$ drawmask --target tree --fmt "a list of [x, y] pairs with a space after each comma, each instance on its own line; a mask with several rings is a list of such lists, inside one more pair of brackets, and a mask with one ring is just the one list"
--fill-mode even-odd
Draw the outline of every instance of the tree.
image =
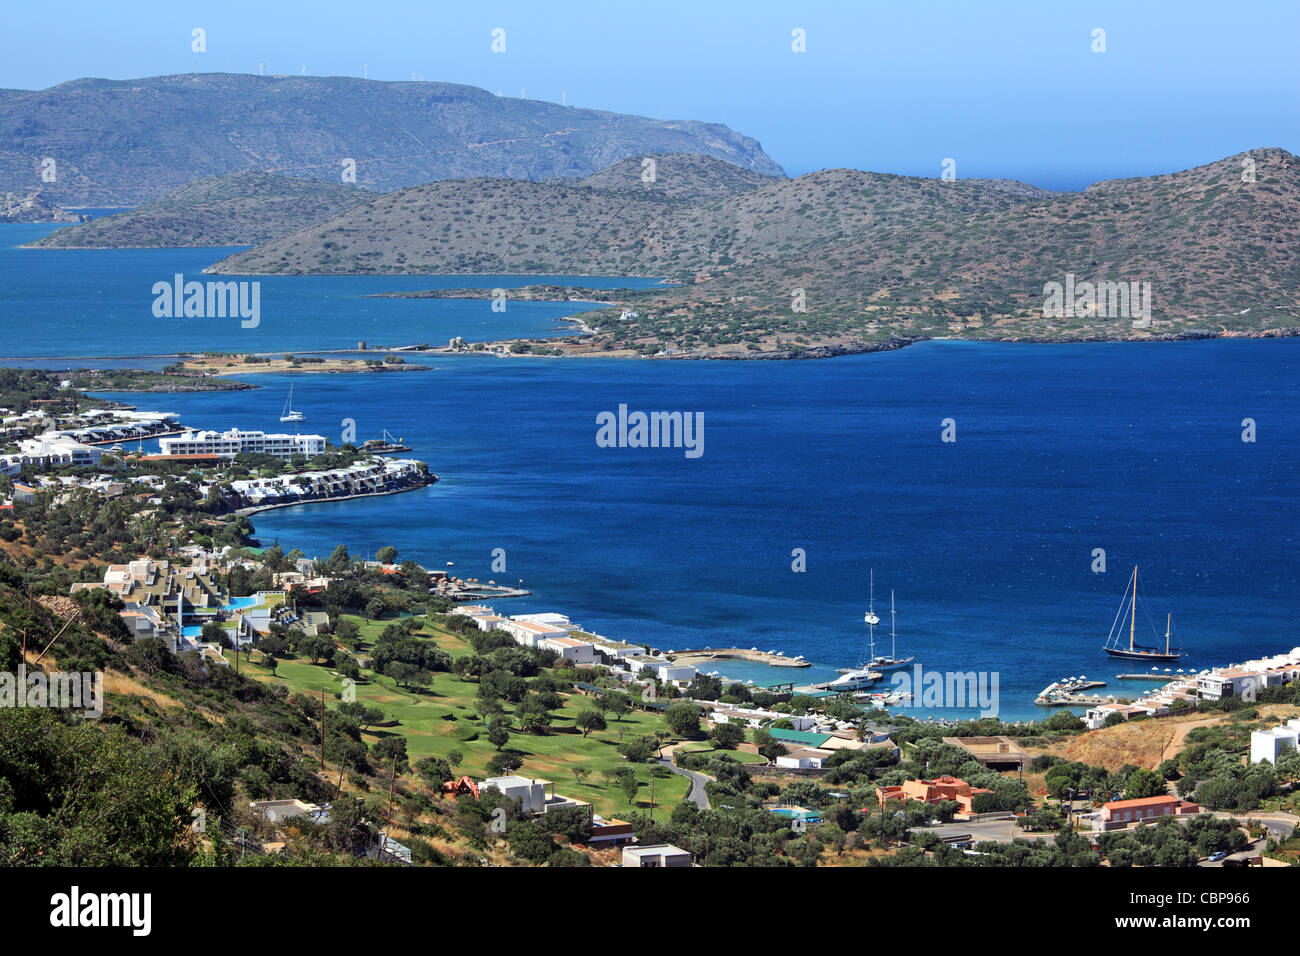
[[393, 546], [389, 545], [381, 548], [376, 552], [376, 560], [382, 564], [395, 564], [398, 554], [398, 550]]
[[267, 653], [264, 654], [263, 663], [271, 672], [273, 676], [276, 675], [279, 661], [274, 654]]
[[1131, 773], [1125, 782], [1124, 799], [1136, 799], [1161, 795], [1167, 792], [1166, 779], [1160, 774], [1149, 770], [1139, 769]]
[[694, 739], [700, 736], [700, 710], [696, 705], [687, 703], [679, 703], [669, 707], [665, 715], [666, 722], [670, 730], [678, 736], [688, 739]]
[[722, 722], [714, 724], [708, 735], [715, 743], [718, 749], [734, 749], [745, 740], [746, 735], [743, 726], [729, 722]]
[[488, 720], [487, 740], [500, 751], [509, 740], [509, 724], [507, 720], [499, 716]]
[[776, 740], [767, 730], [760, 728], [754, 731], [753, 737], [759, 753], [770, 761], [774, 761], [778, 757], [788, 753], [788, 748], [782, 743]]
[[493, 755], [488, 764], [489, 773], [495, 776], [507, 775], [518, 769], [523, 764], [523, 755], [517, 750], [504, 750]]
[[635, 771], [628, 767], [621, 767], [606, 773], [606, 777], [619, 787], [625, 794], [629, 803], [633, 801], [638, 791], [639, 787]]
[[585, 738], [593, 731], [604, 731], [607, 726], [605, 719], [599, 712], [593, 709], [585, 709], [576, 716], [575, 723]]
[[406, 738], [401, 736], [388, 736], [377, 740], [371, 749], [376, 758], [387, 766], [396, 756], [397, 760], [397, 770], [401, 773], [407, 766], [407, 755]]
[[616, 720], [621, 721], [622, 717], [630, 710], [630, 703], [627, 695], [620, 692], [610, 692], [606, 698], [609, 711], [615, 715]]
[[650, 760], [656, 749], [656, 743], [653, 737], [645, 735], [639, 735], [618, 745], [617, 749], [628, 761], [635, 763], [644, 763]]
[[340, 574], [350, 569], [351, 565], [351, 560], [347, 549], [345, 545], [340, 544], [333, 551], [325, 564], [325, 569], [328, 573], [335, 574]]
[[232, 646], [232, 642], [229, 638], [225, 629], [217, 621], [209, 621], [203, 625], [201, 632], [201, 640], [206, 643], [215, 644], [220, 647], [225, 647]]
[[452, 780], [454, 776], [448, 761], [437, 757], [427, 757], [420, 760], [415, 764], [415, 768], [435, 789], [440, 788], [443, 783]]

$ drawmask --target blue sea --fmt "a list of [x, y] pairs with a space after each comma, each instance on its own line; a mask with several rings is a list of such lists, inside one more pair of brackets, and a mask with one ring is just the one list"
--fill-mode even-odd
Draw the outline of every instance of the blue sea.
[[[408, 375], [249, 376], [254, 392], [122, 396], [143, 407], [179, 412], [188, 426], [275, 429], [290, 382], [308, 428], [339, 443], [345, 420], [355, 419], [358, 440], [388, 432], [405, 439], [442, 480], [406, 495], [276, 510], [253, 517], [260, 540], [324, 557], [339, 542], [361, 557], [389, 544], [432, 568], [452, 561], [460, 575], [525, 585], [534, 596], [497, 604], [500, 611], [556, 610], [603, 634], [665, 648], [739, 645], [804, 654], [822, 679], [864, 656], [869, 570], [887, 653], [890, 592], [896, 598], [898, 651], [937, 671], [986, 671], [998, 674], [1001, 717], [1043, 717], [1031, 700], [1048, 682], [1073, 674], [1111, 681], [1102, 693], [1130, 696], [1145, 685], [1112, 679], [1123, 669], [1100, 652], [1134, 565], [1140, 565], [1148, 618], [1139, 612], [1139, 638], [1162, 639], [1166, 611], [1194, 669], [1295, 647], [1300, 445], [1300, 339], [1055, 346], [929, 342], [894, 352], [803, 362], [712, 362], [415, 356], [432, 370]], [[0, 249], [7, 355], [149, 355], [184, 348], [244, 349], [244, 330], [151, 318], [149, 285], [176, 272], [195, 273], [226, 251], [46, 252]], [[276, 279], [273, 311], [264, 285], [259, 351], [346, 347], [359, 338], [396, 342], [546, 333], [573, 307], [511, 304], [505, 318], [478, 302], [363, 299], [360, 291], [471, 285], [464, 277]], [[598, 448], [596, 415], [620, 406], [703, 413], [704, 453], [692, 460], [679, 448]], [[719, 665], [719, 671], [757, 680], [805, 680], [810, 672]], [[942, 420], [955, 420], [956, 442], [941, 442]], [[505, 550], [506, 572], [492, 571], [493, 549]], [[1245, 418], [1256, 421], [1256, 441], [1242, 442]], [[1106, 571], [1094, 573], [1094, 549], [1105, 550]], [[3, 238], [48, 227], [9, 227], [0, 233]]]

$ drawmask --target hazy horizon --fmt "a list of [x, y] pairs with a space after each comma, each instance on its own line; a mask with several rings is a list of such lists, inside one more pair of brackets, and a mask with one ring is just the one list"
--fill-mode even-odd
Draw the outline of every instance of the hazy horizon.
[[[649, 11], [578, 2], [558, 15], [511, 1], [487, 10], [431, 10], [411, 0], [369, 6], [361, 18], [349, 3], [314, 3], [310, 13], [238, 1], [200, 12], [142, 0], [128, 14], [82, 2], [71, 4], [54, 44], [18, 44], [0, 65], [0, 87], [35, 91], [82, 78], [127, 79], [197, 72], [361, 77], [387, 81], [425, 80], [469, 85], [510, 96], [658, 118], [721, 123], [756, 140], [790, 176], [837, 166], [933, 178], [951, 157], [961, 178], [1012, 178], [1050, 189], [1079, 189], [1099, 180], [1174, 172], [1261, 147], [1300, 148], [1295, 105], [1300, 91], [1292, 38], [1300, 34], [1300, 4], [1255, 3], [1246, 17], [1201, 0], [1183, 4], [1176, 20], [1155, 9], [1131, 9], [1120, 3], [1060, 3], [1047, 9], [1019, 0], [977, 9], [949, 0], [931, 0], [900, 9], [862, 9], [832, 2], [792, 5], [758, 0], [739, 18], [733, 12], [670, 0]], [[28, 6], [9, 11], [12, 36], [48, 34], [42, 9]], [[195, 29], [204, 30], [204, 52], [191, 50]], [[492, 52], [495, 29], [504, 30], [504, 52]], [[795, 30], [802, 30], [803, 52], [795, 52]]]

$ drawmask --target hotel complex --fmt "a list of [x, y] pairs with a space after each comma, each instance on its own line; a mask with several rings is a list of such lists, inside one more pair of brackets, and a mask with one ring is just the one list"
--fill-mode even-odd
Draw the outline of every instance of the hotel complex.
[[326, 438], [318, 435], [269, 434], [259, 431], [246, 431], [231, 429], [224, 432], [210, 431], [189, 431], [179, 436], [159, 439], [160, 450], [163, 455], [215, 455], [223, 457], [233, 457], [242, 453], [262, 454], [284, 457], [297, 455], [312, 456], [324, 453], [326, 446]]

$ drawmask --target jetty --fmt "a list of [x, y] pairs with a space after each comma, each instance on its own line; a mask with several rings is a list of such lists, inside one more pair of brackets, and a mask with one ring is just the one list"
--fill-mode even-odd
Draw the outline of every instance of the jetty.
[[1155, 681], [1167, 683], [1183, 677], [1192, 676], [1192, 672], [1183, 671], [1181, 668], [1177, 673], [1166, 673], [1162, 671], [1151, 671], [1143, 673], [1123, 673], [1115, 675], [1117, 680], [1132, 680]]
[[1098, 695], [1089, 695], [1081, 692], [1106, 686], [1106, 681], [1090, 680], [1082, 676], [1067, 678], [1051, 683], [1040, 692], [1033, 703], [1039, 706], [1094, 706], [1102, 704], [1122, 702], [1110, 697], [1105, 697]]
[[808, 667], [812, 664], [799, 656], [791, 658], [776, 650], [762, 651], [754, 647], [747, 649], [732, 647], [730, 648], [711, 648], [679, 650], [674, 652], [677, 659], [690, 658], [687, 662], [697, 665], [709, 660], [740, 659], [766, 664], [770, 666], [798, 668]]

